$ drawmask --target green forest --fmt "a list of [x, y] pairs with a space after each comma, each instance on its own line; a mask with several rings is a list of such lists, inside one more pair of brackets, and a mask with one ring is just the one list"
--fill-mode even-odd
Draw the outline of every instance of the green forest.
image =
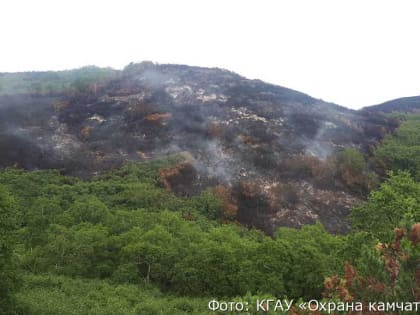
[[[221, 219], [223, 202], [212, 190], [206, 190], [196, 197], [178, 197], [164, 189], [159, 181], [158, 170], [176, 162], [176, 155], [146, 163], [129, 163], [108, 173], [87, 179], [65, 176], [54, 170], [27, 171], [16, 168], [3, 169], [0, 173], [0, 314], [56, 315], [61, 314], [215, 314], [207, 308], [209, 301], [215, 298], [226, 301], [254, 301], [259, 298], [285, 297], [299, 301], [314, 299], [325, 301], [419, 301], [420, 297], [420, 149], [420, 117], [415, 115], [401, 115], [402, 124], [395, 134], [387, 137], [369, 161], [358, 158], [349, 159], [348, 163], [369, 164], [383, 181], [371, 192], [367, 201], [350, 210], [351, 233], [344, 235], [329, 235], [320, 223], [299, 229], [279, 228], [273, 236]], [[254, 304], [250, 304], [249, 314], [257, 314]], [[295, 305], [291, 314], [304, 314]]]

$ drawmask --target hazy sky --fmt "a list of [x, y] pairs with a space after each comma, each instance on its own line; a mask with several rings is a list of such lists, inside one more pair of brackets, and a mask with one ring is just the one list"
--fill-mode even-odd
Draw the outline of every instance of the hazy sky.
[[334, 0], [257, 0], [253, 1], [241, 0], [152, 0], [148, 1], [134, 0], [103, 1], [89, 0], [80, 1], [40, 0], [0, 0], [0, 72], [35, 70], [53, 70], [73, 68], [91, 64], [121, 68], [132, 61], [150, 60], [161, 63], [173, 63], [226, 68], [250, 78], [257, 78], [304, 92], [319, 98], [353, 108], [379, 103], [394, 98], [420, 94], [420, 1], [414, 0], [350, 0], [346, 1]]

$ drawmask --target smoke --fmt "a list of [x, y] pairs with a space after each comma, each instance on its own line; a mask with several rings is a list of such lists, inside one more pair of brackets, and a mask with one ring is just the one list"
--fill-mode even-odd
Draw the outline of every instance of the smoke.
[[204, 172], [210, 176], [219, 180], [231, 184], [235, 176], [235, 171], [234, 160], [233, 158], [222, 145], [218, 140], [214, 140], [212, 141], [208, 141], [205, 146], [201, 157], [205, 164], [202, 168], [204, 168]]
[[222, 182], [231, 186], [239, 172], [238, 166], [234, 158], [223, 145], [219, 140], [210, 140], [203, 138], [196, 138], [194, 145], [190, 142], [186, 143], [181, 143], [173, 142], [165, 148], [154, 151], [154, 155], [157, 156], [178, 154], [190, 163], [201, 177], [205, 177], [214, 182]]
[[[226, 71], [170, 65], [155, 65], [150, 63], [127, 66], [120, 78], [99, 92], [104, 94], [86, 97], [82, 96], [75, 100], [65, 99], [66, 106], [55, 111], [52, 105], [61, 99], [44, 95], [0, 97], [0, 132], [23, 139], [41, 150], [49, 152], [47, 156], [62, 159], [74, 157], [76, 152], [83, 150], [120, 159], [166, 155], [187, 151], [194, 157], [192, 163], [200, 173], [224, 182], [233, 183], [240, 176], [277, 176], [271, 172], [284, 160], [300, 152], [325, 159], [333, 152], [337, 143], [347, 143], [353, 139], [343, 141], [334, 134], [336, 129], [342, 129], [343, 124], [338, 117], [354, 118], [354, 114], [326, 105], [307, 96], [284, 88], [271, 86], [259, 81], [250, 81]], [[144, 115], [161, 114], [171, 118], [151, 122], [146, 120]]]
[[326, 121], [321, 126], [312, 140], [306, 141], [305, 150], [304, 149], [305, 154], [314, 156], [321, 160], [324, 160], [333, 153], [334, 149], [333, 144], [325, 139], [326, 133], [337, 127], [336, 125], [330, 122]]

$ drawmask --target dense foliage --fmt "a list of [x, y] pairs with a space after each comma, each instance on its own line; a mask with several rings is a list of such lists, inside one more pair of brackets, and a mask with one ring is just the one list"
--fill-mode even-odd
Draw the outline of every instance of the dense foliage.
[[158, 186], [156, 170], [165, 163], [159, 161], [152, 165], [130, 164], [108, 175], [84, 181], [79, 179], [63, 176], [54, 171], [27, 172], [11, 168], [0, 173], [0, 183], [14, 193], [19, 214], [19, 243], [15, 251], [22, 269], [27, 273], [38, 274], [50, 274], [93, 279], [105, 279], [115, 284], [153, 285], [166, 292], [190, 296], [218, 296], [231, 297], [252, 292], [294, 297], [321, 297], [323, 279], [328, 275], [338, 271], [343, 262], [337, 254], [342, 246], [342, 238], [328, 234], [321, 225], [307, 226], [300, 231], [292, 229], [280, 229], [275, 237], [271, 238], [255, 230], [247, 230], [236, 225], [219, 223], [206, 217], [213, 216], [214, 210], [208, 210], [223, 206], [217, 197], [206, 191], [201, 195], [191, 198], [178, 198]]
[[26, 314], [59, 315], [57, 314], [74, 315], [108, 314], [113, 315], [141, 315], [168, 314], [179, 315], [189, 313], [197, 314], [201, 313], [208, 301], [204, 299], [175, 297], [165, 294], [150, 286], [140, 288], [138, 285], [114, 284], [106, 281], [94, 279], [75, 279], [63, 276], [24, 274], [24, 281], [25, 285], [17, 295], [17, 300], [19, 304], [18, 312]]
[[402, 122], [401, 126], [399, 127], [394, 135], [389, 135], [378, 149], [376, 155], [377, 163], [381, 169], [404, 170], [408, 170], [418, 182], [420, 179], [420, 115], [410, 115], [394, 114], [394, 116], [399, 118]]
[[351, 213], [352, 225], [355, 230], [360, 230], [368, 232], [371, 236], [385, 242], [390, 242], [393, 238], [393, 229], [397, 227], [407, 227], [407, 222], [413, 223], [420, 222], [420, 183], [413, 180], [408, 171], [395, 173], [390, 172], [390, 178], [377, 190], [372, 192], [369, 199], [369, 202], [354, 208]]

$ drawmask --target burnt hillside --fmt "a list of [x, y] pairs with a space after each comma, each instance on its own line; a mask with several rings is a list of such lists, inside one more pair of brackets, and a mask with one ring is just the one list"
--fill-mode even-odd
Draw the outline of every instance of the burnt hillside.
[[263, 229], [270, 234], [278, 225], [299, 226], [320, 220], [330, 232], [344, 232], [349, 229], [345, 219], [350, 207], [364, 198], [371, 185], [365, 170], [353, 170], [341, 166], [334, 156], [345, 148], [355, 148], [368, 157], [379, 141], [397, 126], [396, 122], [381, 115], [364, 111], [355, 111], [316, 99], [302, 93], [256, 80], [250, 80], [225, 70], [173, 65], [155, 65], [151, 63], [130, 64], [122, 71], [96, 81], [78, 82], [60, 90], [11, 94], [3, 93], [0, 97], [0, 167], [16, 165], [27, 169], [58, 168], [69, 174], [86, 177], [119, 165], [128, 160], [145, 161], [166, 155], [179, 154], [183, 160], [179, 164], [160, 172], [162, 185], [179, 195], [193, 195], [210, 186], [224, 199], [226, 207], [226, 218]]

